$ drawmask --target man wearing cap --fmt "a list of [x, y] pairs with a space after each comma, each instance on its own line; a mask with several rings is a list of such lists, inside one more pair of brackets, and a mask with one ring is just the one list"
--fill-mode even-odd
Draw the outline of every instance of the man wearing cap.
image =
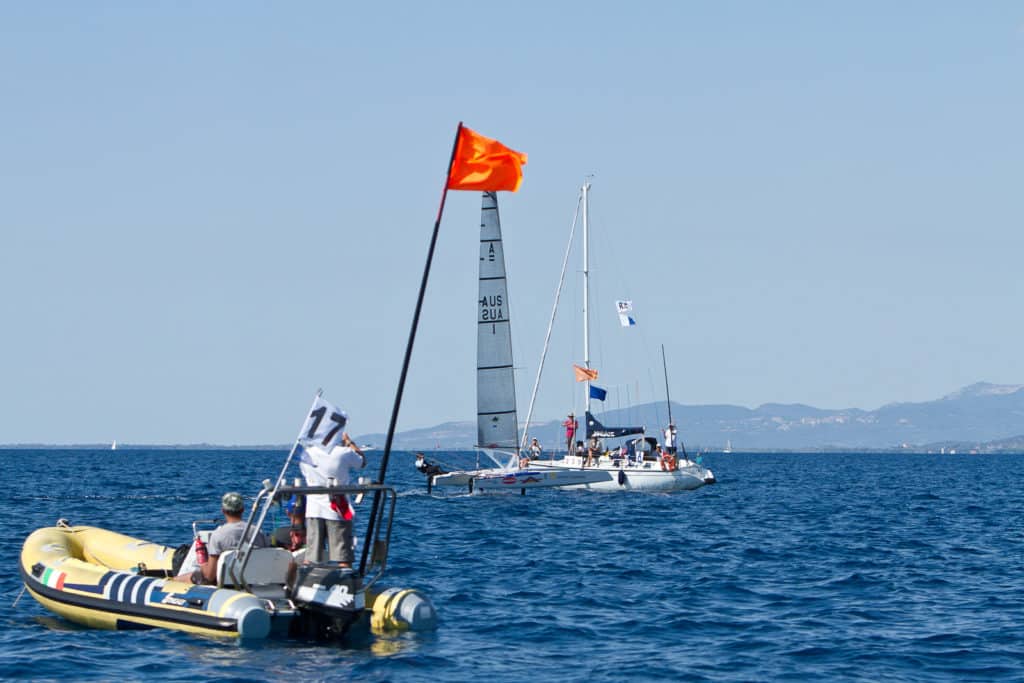
[[[218, 558], [224, 551], [237, 549], [242, 540], [246, 525], [242, 518], [244, 510], [244, 501], [240, 493], [229, 492], [224, 494], [221, 500], [221, 509], [226, 521], [212, 532], [206, 544], [208, 558], [205, 563], [199, 563], [197, 568], [190, 572], [186, 572], [178, 576], [177, 579], [199, 584], [216, 584]], [[260, 530], [255, 530], [254, 549], [267, 546], [266, 538]], [[194, 546], [190, 558], [196, 552]], [[188, 557], [184, 563], [188, 564]]]
[[[341, 567], [351, 567], [354, 557], [353, 514], [345, 494], [308, 494], [306, 504], [306, 561], [318, 563], [328, 560], [338, 562]], [[332, 478], [337, 485], [345, 486], [351, 482], [351, 472], [365, 467], [365, 457], [347, 433], [343, 433], [341, 443], [327, 451], [316, 445], [306, 447], [300, 459], [300, 469], [307, 483], [312, 486], [326, 486]], [[327, 554], [323, 547], [326, 540]]]
[[578, 429], [578, 422], [575, 418], [573, 413], [570, 412], [567, 419], [561, 424], [565, 427], [566, 443], [566, 450], [567, 454], [573, 453], [573, 444], [576, 432]]

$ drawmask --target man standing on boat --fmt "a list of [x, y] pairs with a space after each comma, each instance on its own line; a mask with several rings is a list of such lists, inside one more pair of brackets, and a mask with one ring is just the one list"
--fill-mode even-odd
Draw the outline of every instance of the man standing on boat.
[[664, 448], [665, 452], [672, 456], [675, 456], [677, 451], [677, 432], [675, 424], [671, 422], [664, 431]]
[[569, 412], [568, 419], [561, 424], [565, 427], [566, 443], [566, 450], [567, 454], [572, 454], [575, 435], [578, 429], [578, 422], [575, 418], [573, 413]]
[[[341, 567], [351, 567], [354, 557], [353, 512], [345, 494], [309, 494], [306, 503], [306, 561], [317, 563], [327, 560], [338, 562]], [[365, 456], [347, 433], [343, 433], [341, 444], [335, 446], [328, 451], [318, 445], [306, 446], [300, 460], [300, 469], [307, 483], [312, 486], [325, 486], [333, 479], [337, 485], [348, 485], [351, 481], [351, 472], [365, 467]], [[327, 558], [324, 551], [325, 540], [327, 545]]]

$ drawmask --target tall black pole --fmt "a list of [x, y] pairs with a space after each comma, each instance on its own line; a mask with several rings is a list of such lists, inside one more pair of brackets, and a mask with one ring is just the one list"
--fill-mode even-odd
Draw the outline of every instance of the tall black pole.
[[[402, 397], [409, 367], [423, 302], [448, 190], [448, 184], [463, 124], [459, 122], [450, 158], [436, 220], [434, 225], [410, 331], [383, 453], [377, 483], [384, 484]], [[365, 575], [370, 547], [374, 541], [374, 532], [381, 505], [381, 491], [377, 490], [374, 494], [373, 505], [362, 550], [360, 564], [360, 574]]]

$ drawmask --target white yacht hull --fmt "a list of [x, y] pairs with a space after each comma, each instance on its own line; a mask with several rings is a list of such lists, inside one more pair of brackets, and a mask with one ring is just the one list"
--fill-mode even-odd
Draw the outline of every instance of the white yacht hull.
[[678, 490], [692, 490], [716, 481], [711, 470], [691, 461], [684, 461], [675, 469], [670, 471], [661, 469], [659, 462], [647, 461], [635, 464], [626, 464], [606, 458], [601, 458], [597, 464], [589, 467], [582, 467], [582, 459], [571, 456], [562, 460], [544, 463], [540, 462], [530, 463], [537, 469], [562, 473], [577, 472], [586, 473], [591, 479], [585, 482], [558, 484], [564, 488], [597, 490], [606, 491], [631, 491], [664, 492]]
[[678, 490], [691, 490], [715, 481], [713, 473], [708, 469], [687, 460], [673, 471], [662, 470], [659, 463], [647, 461], [637, 464], [614, 465], [615, 461], [604, 458], [596, 465], [585, 467], [571, 458], [565, 460], [531, 462], [528, 469], [510, 470], [496, 468], [454, 472], [433, 476], [432, 486], [461, 487], [471, 491], [493, 492], [540, 488], [584, 489], [606, 491], [631, 491], [664, 492]]

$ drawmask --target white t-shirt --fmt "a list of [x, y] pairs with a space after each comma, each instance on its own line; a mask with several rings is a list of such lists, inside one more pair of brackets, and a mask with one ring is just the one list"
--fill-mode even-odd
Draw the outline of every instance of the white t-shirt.
[[670, 427], [665, 429], [664, 433], [665, 439], [664, 438], [666, 448], [671, 448], [676, 446], [676, 438], [677, 434], [675, 429]]
[[[352, 470], [360, 470], [364, 465], [362, 457], [351, 448], [338, 445], [328, 452], [317, 446], [306, 447], [300, 459], [300, 469], [308, 485], [313, 486], [327, 485], [329, 478], [334, 477], [339, 485], [350, 484]], [[328, 494], [309, 494], [306, 503], [306, 517], [334, 520], [342, 519], [331, 507]]]

